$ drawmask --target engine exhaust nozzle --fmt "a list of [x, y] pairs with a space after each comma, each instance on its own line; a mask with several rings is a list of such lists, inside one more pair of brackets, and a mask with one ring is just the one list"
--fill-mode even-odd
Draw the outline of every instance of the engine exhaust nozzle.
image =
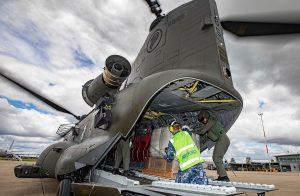
[[96, 78], [85, 83], [82, 90], [82, 96], [85, 102], [92, 107], [103, 95], [107, 93], [112, 94], [116, 93], [117, 90], [130, 74], [131, 72], [131, 66], [129, 62], [123, 57], [118, 55], [111, 55], [106, 59], [105, 66], [103, 73], [96, 77]]
[[110, 55], [106, 60], [106, 65], [104, 69], [103, 75], [103, 79], [106, 85], [112, 88], [116, 88], [120, 86], [124, 82], [131, 72], [131, 66], [129, 62], [124, 57], [117, 55]]

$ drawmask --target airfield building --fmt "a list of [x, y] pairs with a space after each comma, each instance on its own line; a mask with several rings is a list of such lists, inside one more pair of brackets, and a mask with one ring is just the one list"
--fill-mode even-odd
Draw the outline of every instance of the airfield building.
[[297, 154], [291, 154], [279, 155], [275, 156], [278, 163], [279, 163], [280, 169], [280, 170], [284, 172], [285, 171], [299, 172], [300, 170], [300, 155], [299, 153]]

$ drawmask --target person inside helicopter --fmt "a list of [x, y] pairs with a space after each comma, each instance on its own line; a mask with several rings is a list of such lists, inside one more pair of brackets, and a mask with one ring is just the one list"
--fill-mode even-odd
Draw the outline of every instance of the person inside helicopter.
[[[114, 158], [114, 168], [112, 173], [115, 174], [129, 176], [133, 176], [134, 174], [130, 169], [130, 161], [131, 153], [130, 155], [131, 143], [132, 143], [131, 141], [133, 137], [134, 133], [133, 131], [132, 134], [126, 139], [121, 138], [119, 142], [118, 141], [117, 147], [115, 151]], [[119, 169], [121, 162], [123, 162], [123, 173], [121, 173]]]
[[122, 161], [123, 161], [123, 176], [124, 174], [126, 176], [131, 174], [130, 169], [129, 171], [130, 157], [130, 139], [128, 138], [127, 140], [121, 139], [117, 145], [116, 152], [115, 150], [114, 163], [114, 167], [113, 174], [117, 174], [120, 175], [122, 174], [119, 170], [119, 167]]
[[95, 117], [94, 123], [94, 127], [101, 128], [105, 130], [109, 128], [111, 124], [112, 118], [111, 106], [114, 100], [113, 96], [112, 96], [108, 93], [106, 93], [100, 98], [96, 104], [96, 108], [100, 109], [99, 110]]

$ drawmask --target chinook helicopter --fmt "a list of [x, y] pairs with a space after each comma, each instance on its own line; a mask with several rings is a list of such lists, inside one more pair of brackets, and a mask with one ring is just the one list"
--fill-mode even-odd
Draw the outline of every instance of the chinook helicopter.
[[[274, 35], [279, 34], [300, 33], [300, 25], [294, 24], [281, 24], [256, 21], [248, 21], [220, 20], [215, 0], [193, 0], [163, 15], [159, 3], [154, 0], [145, 0], [152, 12], [157, 17], [150, 26], [149, 33], [132, 66], [124, 57], [117, 55], [111, 55], [106, 59], [103, 73], [83, 85], [82, 92], [82, 97], [87, 104], [93, 108], [88, 114], [80, 116], [76, 115], [3, 72], [1, 76], [5, 78], [56, 110], [72, 115], [79, 121], [74, 124], [60, 126], [56, 133], [65, 139], [45, 148], [34, 166], [20, 165], [15, 167], [15, 175], [20, 178], [55, 178], [60, 181], [60, 195], [64, 195], [72, 182], [82, 183], [88, 181], [89, 175], [103, 163], [105, 158], [120, 139], [126, 139], [138, 125], [150, 121], [155, 128], [167, 126], [175, 120], [189, 126], [195, 134], [199, 134], [202, 125], [197, 121], [197, 116], [200, 110], [207, 110], [221, 122], [227, 132], [239, 116], [243, 105], [242, 97], [234, 88], [223, 35], [223, 29], [233, 33], [238, 36]], [[199, 139], [201, 151], [214, 146], [214, 142], [209, 139], [206, 135], [202, 135]]]

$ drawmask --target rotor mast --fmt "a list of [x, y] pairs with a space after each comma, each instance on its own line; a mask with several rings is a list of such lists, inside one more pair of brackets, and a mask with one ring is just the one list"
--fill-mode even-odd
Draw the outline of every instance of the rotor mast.
[[162, 16], [161, 12], [162, 14], [162, 9], [160, 7], [160, 3], [156, 0], [145, 0], [149, 6], [151, 10], [151, 12], [157, 16], [157, 18], [161, 17]]

